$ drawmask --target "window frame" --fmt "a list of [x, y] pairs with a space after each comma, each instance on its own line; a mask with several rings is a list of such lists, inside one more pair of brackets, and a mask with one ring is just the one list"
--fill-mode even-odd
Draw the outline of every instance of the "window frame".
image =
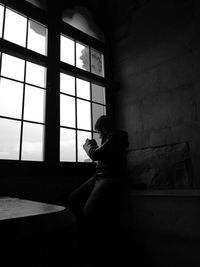
[[[60, 72], [68, 73], [72, 73], [75, 77], [90, 81], [105, 87], [106, 106], [107, 114], [112, 114], [113, 106], [111, 102], [110, 79], [108, 75], [108, 66], [107, 62], [108, 50], [107, 44], [102, 42], [62, 21], [61, 10], [56, 10], [50, 0], [50, 2], [47, 11], [42, 10], [25, 1], [20, 3], [18, 3], [13, 0], [1, 0], [1, 4], [7, 6], [17, 12], [21, 13], [30, 18], [46, 26], [48, 30], [47, 49], [47, 56], [43, 55], [0, 38], [0, 43], [1, 51], [21, 58], [26, 60], [46, 67], [47, 68], [46, 93], [46, 100], [44, 150], [44, 161], [8, 160], [4, 159], [0, 159], [0, 163], [11, 165], [19, 164], [22, 166], [50, 166], [60, 166], [64, 165], [69, 167], [69, 169], [79, 166], [80, 170], [84, 166], [83, 168], [90, 169], [93, 163], [81, 162], [70, 162], [64, 161], [60, 162], [60, 91]], [[71, 38], [92, 48], [104, 54], [104, 78], [95, 74], [60, 61], [60, 34], [68, 35]], [[53, 15], [54, 20], [51, 19]]]

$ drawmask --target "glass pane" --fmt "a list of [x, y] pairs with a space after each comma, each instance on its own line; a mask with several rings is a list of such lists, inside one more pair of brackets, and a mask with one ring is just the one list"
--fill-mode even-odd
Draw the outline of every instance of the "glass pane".
[[29, 20], [28, 27], [28, 42], [27, 47], [32, 50], [41, 54], [46, 55], [47, 55], [47, 28], [44, 26], [32, 20]]
[[93, 115], [92, 113], [93, 117], [93, 131], [95, 128], [95, 124], [98, 118], [103, 115], [106, 115], [106, 111], [105, 106], [96, 104], [92, 104], [92, 109]]
[[0, 81], [0, 115], [21, 119], [22, 109], [23, 85], [22, 83], [12, 81], [7, 79], [1, 78]]
[[93, 137], [96, 141], [99, 147], [101, 144], [101, 139], [99, 138], [99, 134], [97, 133], [93, 133]]
[[10, 10], [11, 9], [6, 8], [5, 25], [4, 33], [4, 37], [5, 39], [21, 46], [25, 47], [26, 41], [26, 32], [27, 22], [27, 18], [15, 12]]
[[27, 62], [26, 77], [26, 82], [31, 84], [45, 88], [46, 88], [46, 68], [40, 65], [29, 62]]
[[24, 79], [24, 67], [25, 61], [21, 59], [3, 53], [2, 56], [2, 64], [1, 75], [4, 76], [15, 79], [21, 81], [25, 80]]
[[65, 36], [61, 35], [61, 49], [60, 60], [64, 62], [74, 66], [75, 64], [75, 43], [74, 41], [70, 39]]
[[22, 157], [21, 155], [22, 160], [28, 160], [43, 161], [43, 155], [44, 135], [44, 127], [45, 126], [31, 123], [28, 123], [24, 122], [23, 126], [23, 130], [22, 149]]
[[79, 43], [76, 43], [76, 67], [89, 71], [90, 70], [89, 55], [89, 48], [86, 46]]
[[93, 49], [91, 49], [91, 72], [100, 76], [104, 77], [104, 59], [103, 54]]
[[46, 91], [42, 89], [37, 88], [32, 86], [26, 85], [25, 90], [25, 98], [24, 115], [24, 119], [27, 120], [44, 123], [45, 117], [45, 101]]
[[76, 161], [76, 141], [75, 130], [68, 129], [62, 128], [60, 128], [60, 161]]
[[79, 131], [78, 132], [78, 161], [81, 162], [91, 162], [91, 160], [88, 156], [83, 148], [83, 146], [87, 138], [90, 139], [91, 139], [91, 132]]
[[69, 96], [63, 95], [61, 93], [60, 98], [60, 123], [62, 126], [75, 127], [75, 98]]
[[75, 95], [75, 78], [73, 76], [62, 73], [60, 73], [60, 92], [67, 93], [65, 94]]
[[9, 159], [18, 160], [19, 158], [20, 137], [21, 122], [13, 120], [3, 119], [0, 118], [0, 158], [3, 159]]
[[85, 101], [77, 99], [77, 120], [78, 128], [81, 129], [91, 130], [91, 113], [90, 102]]
[[90, 83], [81, 79], [78, 79], [77, 77], [77, 97], [85, 98], [86, 99], [90, 100]]
[[0, 38], [2, 38], [3, 22], [3, 16], [4, 12], [4, 8], [0, 3]]
[[105, 104], [105, 88], [101, 86], [94, 84], [92, 84], [92, 101], [102, 103], [100, 104]]

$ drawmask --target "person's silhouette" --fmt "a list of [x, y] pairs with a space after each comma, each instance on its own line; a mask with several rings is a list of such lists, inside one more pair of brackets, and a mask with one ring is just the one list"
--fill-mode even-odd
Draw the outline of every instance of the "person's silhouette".
[[93, 253], [99, 254], [99, 249], [101, 252], [101, 256], [105, 256], [105, 252], [109, 250], [108, 246], [111, 246], [111, 241], [113, 240], [116, 218], [116, 207], [120, 197], [123, 187], [127, 185], [126, 174], [126, 149], [128, 146], [128, 137], [127, 133], [121, 130], [117, 130], [114, 126], [113, 120], [108, 116], [102, 116], [96, 121], [95, 128], [101, 140], [101, 144], [98, 148], [97, 142], [93, 139], [91, 140], [87, 139], [82, 147], [93, 161], [97, 161], [95, 174], [74, 191], [70, 195], [68, 201], [68, 208], [77, 217], [82, 243], [83, 245], [87, 239], [91, 245], [90, 249], [93, 248]]

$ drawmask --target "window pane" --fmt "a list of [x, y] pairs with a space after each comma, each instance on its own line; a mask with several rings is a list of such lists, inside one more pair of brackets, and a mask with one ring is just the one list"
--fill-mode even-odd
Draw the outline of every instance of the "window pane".
[[91, 49], [91, 72], [100, 76], [104, 77], [104, 59], [103, 54], [93, 49]]
[[74, 66], [75, 64], [75, 45], [74, 41], [70, 39], [65, 36], [61, 35], [61, 49], [60, 60], [66, 63], [70, 64]]
[[43, 125], [34, 124], [32, 123], [28, 123], [24, 122], [23, 126], [23, 130], [22, 149], [22, 157], [21, 155], [22, 160], [28, 160], [43, 161], [43, 153], [44, 127]]
[[60, 94], [60, 123], [62, 126], [75, 127], [75, 98]]
[[44, 26], [32, 20], [29, 20], [28, 27], [28, 43], [27, 47], [32, 50], [41, 54], [46, 55], [47, 55], [47, 28]]
[[0, 38], [2, 38], [3, 22], [3, 16], [4, 12], [4, 8], [0, 3]]
[[90, 102], [85, 101], [77, 99], [77, 120], [78, 128], [81, 129], [91, 130], [91, 113]]
[[22, 83], [12, 81], [7, 79], [1, 78], [0, 81], [0, 115], [21, 119], [22, 109], [23, 85]]
[[75, 78], [73, 76], [62, 73], [60, 73], [60, 92], [67, 93], [65, 94], [75, 95]]
[[86, 46], [79, 43], [76, 43], [76, 67], [89, 71], [90, 70], [89, 59], [89, 48]]
[[27, 18], [17, 13], [10, 10], [11, 9], [6, 8], [5, 24], [4, 37], [5, 39], [21, 46], [25, 47], [26, 41], [26, 32], [27, 22]]
[[3, 159], [9, 159], [18, 160], [19, 158], [20, 137], [21, 122], [12, 120], [5, 119], [1, 119], [0, 117], [0, 158]]
[[93, 115], [92, 113], [93, 117], [93, 129], [94, 131], [95, 124], [98, 118], [103, 115], [106, 115], [106, 111], [105, 106], [100, 105], [96, 104], [92, 104], [92, 109]]
[[77, 97], [85, 98], [86, 99], [90, 100], [90, 83], [81, 79], [77, 79]]
[[92, 101], [97, 102], [103, 104], [105, 104], [105, 88], [101, 86], [94, 84], [92, 84]]
[[76, 161], [76, 141], [75, 130], [68, 129], [62, 128], [60, 128], [60, 161]]
[[21, 81], [25, 80], [24, 79], [24, 65], [25, 61], [21, 59], [3, 53], [2, 56], [2, 66], [1, 75], [4, 76], [15, 79]]
[[88, 156], [83, 148], [83, 146], [87, 138], [90, 139], [91, 139], [91, 134], [90, 132], [78, 131], [78, 161], [81, 162], [91, 162], [91, 160]]
[[26, 82], [31, 84], [45, 88], [46, 86], [46, 68], [40, 65], [29, 62], [27, 62], [26, 78]]
[[35, 87], [26, 85], [25, 90], [25, 98], [24, 115], [24, 119], [27, 120], [44, 123], [45, 111], [45, 99], [46, 91]]

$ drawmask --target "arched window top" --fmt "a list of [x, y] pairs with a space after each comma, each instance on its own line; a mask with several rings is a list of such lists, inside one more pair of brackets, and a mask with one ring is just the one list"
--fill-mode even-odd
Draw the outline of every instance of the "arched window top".
[[72, 9], [67, 9], [63, 11], [62, 18], [63, 21], [78, 29], [91, 36], [103, 42], [105, 41], [104, 38], [104, 34], [96, 24], [91, 14], [87, 8], [82, 6], [76, 6]]
[[47, 11], [47, 0], [24, 0], [32, 4], [37, 7], [46, 11]]

